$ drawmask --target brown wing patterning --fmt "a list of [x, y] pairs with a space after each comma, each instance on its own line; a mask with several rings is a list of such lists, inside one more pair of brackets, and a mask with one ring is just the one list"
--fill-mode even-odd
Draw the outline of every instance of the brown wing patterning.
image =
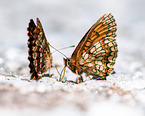
[[29, 53], [28, 59], [30, 63], [29, 65], [31, 77], [31, 79], [33, 79], [37, 80], [41, 78], [44, 72], [45, 72], [49, 69], [51, 68], [52, 62], [52, 58], [49, 47], [49, 43], [47, 41], [41, 24], [38, 18], [37, 19], [37, 27], [35, 24], [33, 20], [31, 19], [29, 23], [28, 30], [27, 28], [28, 32], [28, 37], [29, 35], [28, 44], [28, 55]]
[[113, 66], [115, 63], [115, 62], [117, 55], [118, 50], [117, 47], [116, 40], [110, 37], [106, 37], [106, 38], [98, 42], [84, 53], [81, 57], [80, 62], [80, 66], [82, 66], [84, 70], [85, 73], [89, 75], [97, 76], [98, 78], [102, 79], [109, 75], [113, 70]]
[[107, 75], [109, 75], [113, 70], [113, 66], [115, 63], [115, 62], [117, 55], [118, 50], [117, 47], [116, 38], [115, 40], [116, 35], [116, 31], [117, 29], [115, 20], [111, 13], [109, 14], [104, 14], [88, 31], [84, 36], [74, 51], [71, 57], [72, 58], [67, 58], [65, 61], [65, 63], [71, 71], [79, 75], [81, 75], [83, 72], [87, 74], [88, 75], [96, 76], [100, 79], [105, 79]]
[[83, 53], [91, 47], [97, 42], [106, 37], [110, 37], [115, 38], [116, 36], [116, 29], [117, 31], [115, 20], [113, 16], [112, 17], [111, 13], [109, 14], [105, 14], [92, 26], [84, 36], [78, 45], [73, 53], [71, 58], [72, 58], [78, 61]]

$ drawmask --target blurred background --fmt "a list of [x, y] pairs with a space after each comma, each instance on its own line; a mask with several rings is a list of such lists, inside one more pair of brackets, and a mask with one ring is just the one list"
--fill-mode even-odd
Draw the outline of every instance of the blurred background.
[[[144, 50], [145, 42], [145, 17], [144, 13], [145, 9], [145, 0], [83, 0], [23, 0], [0, 0], [0, 73], [10, 73], [20, 75], [25, 75], [29, 74], [28, 62], [27, 57], [28, 57], [27, 42], [28, 38], [27, 33], [27, 29], [29, 21], [32, 18], [35, 22], [37, 16], [39, 18], [43, 26], [48, 42], [57, 49], [65, 47], [72, 45], [77, 45], [83, 36], [87, 31], [103, 14], [108, 13], [112, 13], [116, 20], [118, 29], [117, 32], [117, 40], [119, 51], [117, 61], [115, 67], [117, 73], [124, 73], [132, 75], [137, 75], [141, 76], [144, 75], [145, 63], [145, 54]], [[55, 64], [63, 65], [63, 56], [56, 52], [53, 53], [54, 63]], [[70, 48], [62, 51], [66, 56], [70, 57], [72, 53], [75, 48]], [[55, 50], [51, 49], [52, 53]]]

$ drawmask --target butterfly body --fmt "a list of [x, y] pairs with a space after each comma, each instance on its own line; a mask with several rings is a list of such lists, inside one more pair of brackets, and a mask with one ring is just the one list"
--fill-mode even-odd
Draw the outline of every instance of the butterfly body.
[[77, 79], [79, 74], [81, 76], [82, 73], [86, 73], [87, 76], [91, 75], [103, 80], [112, 72], [113, 72], [113, 66], [115, 63], [115, 62], [117, 55], [118, 50], [117, 47], [116, 38], [115, 40], [116, 34], [116, 30], [117, 30], [115, 21], [114, 17], [110, 14], [104, 14], [88, 31], [81, 40], [76, 48], [72, 54], [71, 58], [68, 58], [64, 60], [66, 66], [73, 72], [77, 74]]

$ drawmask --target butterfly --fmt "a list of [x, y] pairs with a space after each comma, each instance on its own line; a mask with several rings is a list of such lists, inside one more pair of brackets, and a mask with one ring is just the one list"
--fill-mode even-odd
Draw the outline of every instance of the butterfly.
[[50, 44], [48, 43], [44, 33], [43, 28], [39, 19], [37, 17], [37, 27], [35, 24], [33, 20], [34, 19], [30, 19], [30, 21], [27, 29], [28, 31], [28, 59], [30, 63], [29, 64], [30, 71], [31, 77], [31, 79], [38, 80], [41, 78], [42, 78], [43, 74], [49, 69], [49, 76], [51, 76], [50, 74], [50, 70], [52, 66], [52, 55], [51, 55], [49, 46]]
[[[106, 76], [107, 76], [114, 71], [113, 64], [114, 66], [115, 62], [117, 55], [118, 50], [117, 46], [116, 39], [115, 40], [116, 34], [117, 26], [114, 18], [111, 13], [106, 13], [108, 14], [105, 14], [90, 28], [81, 40], [75, 49], [71, 56], [71, 58], [64, 58], [64, 65], [65, 63], [64, 72], [66, 67], [67, 67], [74, 73], [76, 73], [77, 77], [77, 83], [79, 83], [79, 79], [78, 74], [82, 78], [81, 74], [84, 73], [88, 76], [91, 75], [95, 78], [96, 78], [100, 80], [106, 80]], [[60, 80], [62, 80], [64, 76], [65, 75], [63, 75]]]

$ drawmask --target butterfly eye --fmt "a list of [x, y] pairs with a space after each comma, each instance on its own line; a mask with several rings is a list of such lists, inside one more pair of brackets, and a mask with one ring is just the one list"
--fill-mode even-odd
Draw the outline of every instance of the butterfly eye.
[[65, 67], [66, 66], [72, 66], [72, 61], [70, 59], [66, 59], [64, 58]]
[[68, 65], [71, 66], [72, 66], [72, 61], [70, 60], [68, 60]]

